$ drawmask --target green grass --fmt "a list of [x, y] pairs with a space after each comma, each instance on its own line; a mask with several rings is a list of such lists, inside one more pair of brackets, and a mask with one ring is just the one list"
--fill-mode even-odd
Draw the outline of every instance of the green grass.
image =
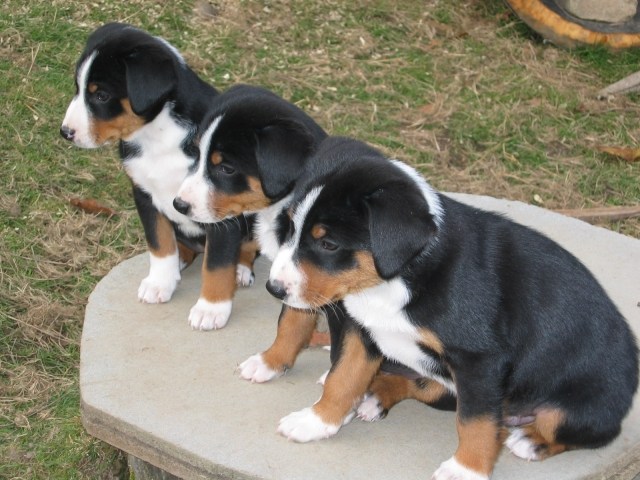
[[[437, 188], [531, 201], [538, 194], [549, 208], [637, 204], [640, 197], [640, 164], [625, 164], [596, 151], [597, 145], [636, 146], [640, 124], [638, 96], [621, 97], [609, 102], [596, 101], [594, 92], [640, 68], [638, 50], [615, 53], [599, 48], [586, 47], [570, 52], [546, 44], [510, 14], [501, 1], [428, 0], [424, 2], [387, 0], [314, 2], [295, 0], [289, 3], [225, 0], [215, 4], [219, 12], [212, 20], [197, 14], [192, 1], [174, 2], [97, 0], [91, 3], [50, 0], [5, 1], [0, 8], [0, 142], [3, 154], [0, 174], [0, 479], [127, 478], [120, 453], [84, 433], [80, 420], [78, 380], [79, 348], [84, 302], [99, 279], [118, 262], [144, 250], [143, 236], [130, 193], [130, 186], [113, 148], [90, 151], [73, 148], [59, 137], [58, 128], [72, 94], [74, 65], [89, 32], [103, 22], [117, 20], [130, 22], [172, 41], [201, 75], [222, 89], [238, 81], [270, 87], [311, 114], [332, 133], [353, 136], [376, 145], [388, 154], [419, 166]], [[76, 211], [67, 200], [73, 196], [95, 198], [118, 211], [118, 218], [96, 217]], [[605, 226], [640, 238], [640, 221], [630, 220]]]
[[637, 49], [628, 49], [613, 53], [604, 47], [600, 46], [596, 47], [581, 47], [575, 50], [576, 57], [582, 61], [584, 65], [596, 72], [602, 78], [604, 82], [612, 83], [630, 74], [637, 72], [640, 64], [640, 51]]

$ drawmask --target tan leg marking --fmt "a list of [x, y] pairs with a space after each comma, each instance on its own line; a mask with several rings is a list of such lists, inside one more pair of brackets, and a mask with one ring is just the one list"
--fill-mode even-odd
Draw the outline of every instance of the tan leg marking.
[[426, 379], [419, 385], [413, 380], [399, 375], [379, 373], [374, 378], [368, 390], [376, 396], [384, 410], [388, 410], [401, 401], [407, 399], [414, 399], [424, 403], [431, 404], [435, 403], [448, 394], [447, 389], [441, 384], [433, 380]]
[[325, 382], [322, 396], [312, 408], [315, 414], [319, 416], [323, 422], [333, 425], [341, 425], [344, 419], [362, 398], [375, 375], [378, 371], [383, 358], [370, 359], [361, 340], [356, 333], [347, 333], [343, 341], [341, 355], [338, 361], [332, 367]]
[[257, 241], [254, 240], [250, 241], [241, 243], [239, 259], [239, 263], [246, 266], [250, 269], [253, 269], [253, 265], [257, 255], [259, 249]]
[[212, 270], [208, 270], [206, 264], [206, 253], [202, 269], [202, 284], [200, 297], [210, 302], [218, 302], [232, 300], [236, 289], [236, 266], [232, 265]]
[[476, 418], [463, 420], [457, 419], [457, 428], [459, 440], [458, 448], [454, 456], [459, 463], [465, 467], [484, 475], [489, 476], [491, 473], [501, 449], [505, 434], [504, 430], [499, 427], [496, 421], [487, 417], [480, 417]]
[[309, 342], [316, 324], [316, 318], [317, 314], [307, 310], [294, 309], [284, 305], [278, 324], [277, 334], [273, 344], [266, 351], [262, 353], [262, 359], [268, 367], [275, 371], [281, 372], [292, 367], [299, 353]]
[[156, 215], [155, 233], [157, 244], [157, 248], [153, 248], [150, 244], [148, 249], [157, 257], [164, 257], [175, 254], [176, 250], [178, 247], [175, 236], [175, 232], [173, 226], [167, 217], [158, 212]]
[[177, 244], [180, 259], [184, 264], [185, 268], [193, 263], [193, 262], [198, 255], [198, 253], [192, 250], [188, 247], [179, 242]]
[[546, 409], [537, 412], [535, 421], [531, 424], [526, 425], [522, 427], [523, 431], [536, 446], [536, 450], [541, 460], [563, 452], [570, 448], [567, 445], [556, 442], [556, 434], [559, 426], [563, 423], [566, 416], [562, 410], [556, 409]]

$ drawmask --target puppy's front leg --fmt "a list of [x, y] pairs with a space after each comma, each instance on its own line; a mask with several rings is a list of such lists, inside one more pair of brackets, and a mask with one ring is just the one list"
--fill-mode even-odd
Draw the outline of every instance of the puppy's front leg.
[[495, 361], [475, 358], [466, 363], [467, 367], [463, 370], [453, 370], [457, 392], [457, 413], [456, 424], [459, 441], [455, 454], [448, 460], [442, 463], [432, 476], [432, 480], [487, 480], [490, 476], [501, 449], [506, 433], [501, 425], [502, 411], [502, 399], [500, 393], [501, 370]]
[[174, 228], [168, 218], [157, 210], [152, 201], [150, 196], [134, 184], [133, 189], [134, 199], [143, 227], [149, 251], [149, 258], [150, 266], [148, 276], [141, 281], [138, 291], [138, 299], [145, 303], [161, 303], [168, 302], [171, 298], [181, 277], [180, 272], [180, 258]]
[[339, 350], [338, 356], [327, 376], [321, 398], [311, 407], [292, 413], [281, 420], [277, 431], [289, 439], [301, 442], [305, 442], [329, 437], [337, 433], [341, 426], [349, 422], [354, 414], [354, 409], [361, 400], [382, 362], [382, 356], [376, 348], [365, 340], [364, 333], [359, 330], [351, 328], [347, 330], [338, 346]]
[[241, 377], [250, 381], [260, 383], [268, 381], [283, 374], [286, 370], [292, 367], [300, 351], [309, 343], [315, 327], [317, 314], [311, 311], [296, 309], [283, 305], [278, 322], [277, 335], [271, 347], [262, 353], [251, 356], [239, 366]]
[[206, 239], [205, 254], [202, 269], [202, 283], [200, 297], [189, 313], [188, 321], [193, 329], [208, 330], [223, 328], [228, 322], [232, 307], [232, 301], [236, 288], [236, 271], [243, 235], [242, 227], [236, 221], [226, 221], [221, 224], [208, 225], [206, 229]]

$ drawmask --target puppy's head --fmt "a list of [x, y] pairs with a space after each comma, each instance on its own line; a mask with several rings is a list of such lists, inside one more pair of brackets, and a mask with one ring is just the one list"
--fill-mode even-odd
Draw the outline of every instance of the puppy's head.
[[245, 213], [258, 211], [281, 199], [289, 193], [308, 159], [326, 134], [309, 116], [290, 103], [263, 89], [242, 85], [231, 89], [218, 96], [211, 110], [199, 130], [200, 140], [199, 146], [200, 154], [197, 166], [183, 183], [174, 202], [175, 209], [196, 221], [206, 223], [212, 223]]
[[413, 169], [402, 163], [385, 159], [380, 153], [359, 142], [347, 139], [331, 138], [324, 142], [296, 187], [290, 214], [291, 221], [288, 238], [278, 253], [272, 266], [267, 289], [275, 296], [294, 308], [316, 308], [341, 299], [348, 295], [379, 284], [400, 274], [407, 265], [434, 241], [442, 215], [439, 196]]
[[129, 137], [157, 115], [176, 87], [177, 81], [176, 69], [185, 63], [177, 50], [165, 41], [126, 24], [112, 23], [101, 27], [92, 33], [77, 64], [75, 77], [76, 93], [69, 105], [60, 130], [61, 136], [84, 148], [93, 148]]

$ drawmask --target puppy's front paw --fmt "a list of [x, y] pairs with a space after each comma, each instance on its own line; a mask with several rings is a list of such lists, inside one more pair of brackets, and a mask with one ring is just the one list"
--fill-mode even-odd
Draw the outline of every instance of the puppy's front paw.
[[238, 286], [244, 287], [248, 287], [253, 285], [255, 281], [255, 276], [251, 268], [247, 267], [248, 266], [242, 264], [238, 264], [236, 270], [236, 282]]
[[513, 454], [520, 458], [530, 461], [536, 461], [541, 459], [537, 447], [523, 431], [522, 429], [517, 428], [512, 430], [508, 438], [506, 439], [505, 444]]
[[138, 291], [138, 298], [140, 302], [152, 304], [168, 302], [172, 296], [180, 279], [180, 275], [174, 276], [162, 276], [150, 274], [141, 281]]
[[431, 478], [431, 480], [488, 480], [489, 477], [474, 471], [461, 465], [453, 456], [450, 459], [442, 463], [438, 469], [434, 473]]
[[383, 409], [377, 396], [373, 394], [367, 394], [362, 401], [358, 407], [356, 412], [358, 417], [359, 418], [365, 421], [371, 422], [379, 420], [385, 417], [384, 409]]
[[232, 304], [231, 300], [219, 302], [210, 302], [203, 298], [200, 298], [195, 305], [191, 308], [188, 320], [191, 327], [198, 330], [210, 330], [223, 328], [227, 323], [231, 314]]
[[266, 382], [282, 374], [283, 373], [271, 369], [264, 361], [261, 354], [257, 354], [250, 357], [239, 365], [240, 373], [241, 378], [251, 381], [251, 382], [262, 383]]
[[325, 423], [318, 415], [313, 412], [312, 408], [306, 408], [292, 413], [282, 418], [279, 423], [278, 432], [289, 439], [299, 442], [307, 442], [327, 438], [336, 434], [342, 425], [333, 425]]

